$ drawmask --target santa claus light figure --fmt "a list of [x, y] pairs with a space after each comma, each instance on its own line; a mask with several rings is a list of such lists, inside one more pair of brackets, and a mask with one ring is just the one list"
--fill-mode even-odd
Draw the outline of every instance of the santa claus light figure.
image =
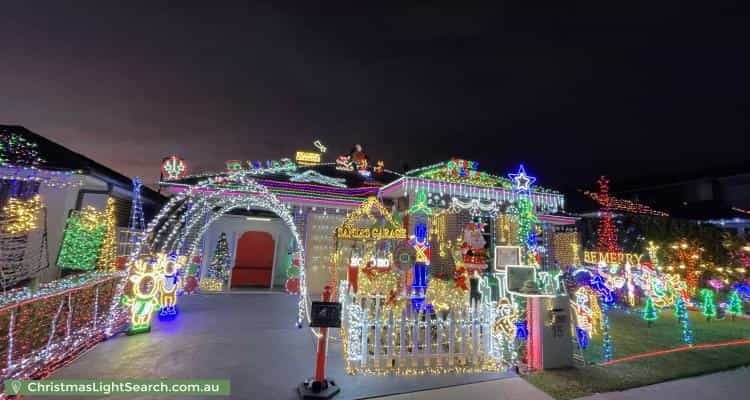
[[486, 241], [482, 233], [482, 224], [471, 223], [466, 226], [463, 235], [463, 242], [460, 249], [463, 256], [464, 267], [471, 273], [473, 271], [483, 272], [487, 267], [485, 252]]

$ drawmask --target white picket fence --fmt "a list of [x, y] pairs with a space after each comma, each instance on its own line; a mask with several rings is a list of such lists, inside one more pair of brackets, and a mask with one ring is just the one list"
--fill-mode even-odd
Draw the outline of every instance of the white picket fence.
[[452, 312], [443, 318], [428, 313], [394, 316], [392, 310], [383, 315], [382, 298], [378, 297], [357, 300], [350, 294], [341, 295], [343, 328], [341, 333], [345, 343], [347, 370], [351, 373], [393, 373], [422, 371], [439, 372], [498, 370], [503, 361], [510, 361], [514, 343], [493, 335], [492, 328], [496, 315], [495, 307], [480, 304], [476, 311], [468, 308], [457, 312]]

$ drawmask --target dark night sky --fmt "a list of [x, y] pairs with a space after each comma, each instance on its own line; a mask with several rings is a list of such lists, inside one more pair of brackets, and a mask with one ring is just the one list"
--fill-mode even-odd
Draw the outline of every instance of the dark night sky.
[[171, 2], [172, 7], [132, 2], [103, 8], [95, 2], [4, 2], [0, 18], [0, 123], [18, 123], [129, 175], [155, 181], [161, 157], [175, 153], [187, 159], [195, 169], [221, 170], [225, 159], [269, 159], [290, 156], [319, 137], [329, 148], [329, 157], [346, 152], [357, 141], [373, 159], [384, 159], [388, 168], [441, 161], [455, 155], [479, 161], [481, 168], [503, 174], [523, 161], [544, 186], [584, 185], [603, 172], [619, 178], [665, 173], [747, 161], [750, 79], [750, 19], [744, 11], [710, 1], [691, 9], [677, 1], [662, 0], [637, 3], [600, 1], [584, 6], [524, 7], [499, 6], [495, 9], [441, 9], [423, 6], [394, 9], [363, 9], [338, 5], [325, 8], [260, 5], [212, 6], [229, 2]]

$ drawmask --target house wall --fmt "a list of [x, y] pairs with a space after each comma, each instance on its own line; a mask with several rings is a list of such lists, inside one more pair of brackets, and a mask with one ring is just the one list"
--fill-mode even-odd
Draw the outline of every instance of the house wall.
[[251, 231], [268, 232], [274, 238], [274, 261], [272, 286], [283, 286], [286, 279], [285, 261], [291, 236], [291, 232], [281, 219], [275, 218], [268, 222], [247, 220], [246, 216], [224, 215], [215, 221], [206, 231], [203, 242], [203, 254], [201, 272], [201, 277], [206, 276], [208, 268], [215, 251], [217, 242], [222, 232], [226, 233], [229, 246], [232, 267], [236, 258], [237, 242], [244, 232]]
[[[308, 292], [315, 295], [323, 293], [325, 286], [330, 280], [330, 276], [331, 256], [335, 250], [335, 230], [343, 221], [348, 210], [337, 213], [332, 210], [324, 213], [322, 211], [308, 212], [306, 215], [306, 231], [303, 231], [304, 235], [306, 254], [306, 277]], [[339, 269], [337, 277], [339, 280], [346, 279], [346, 269]]]
[[[116, 186], [109, 186], [104, 180], [91, 176], [86, 176], [81, 187], [65, 188], [51, 188], [42, 184], [39, 189], [39, 193], [43, 200], [47, 210], [47, 231], [48, 253], [50, 268], [41, 271], [37, 278], [39, 282], [43, 283], [58, 279], [61, 275], [61, 271], [56, 262], [60, 249], [69, 212], [76, 209], [80, 193], [80, 208], [90, 205], [100, 210], [105, 210], [107, 199], [110, 195], [131, 200], [133, 191]], [[32, 244], [28, 249], [27, 257], [37, 256], [31, 252], [38, 252], [38, 247]], [[107, 193], [92, 193], [88, 191], [103, 191]]]

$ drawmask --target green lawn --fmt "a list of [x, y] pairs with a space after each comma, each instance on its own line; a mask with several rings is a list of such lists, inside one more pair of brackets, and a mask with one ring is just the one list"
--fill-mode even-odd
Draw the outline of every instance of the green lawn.
[[[670, 380], [724, 370], [750, 364], [750, 344], [718, 348], [691, 350], [623, 362], [607, 366], [592, 365], [561, 370], [545, 371], [524, 376], [526, 380], [558, 399], [571, 399], [596, 393], [622, 390]], [[614, 359], [647, 352], [683, 346], [680, 327], [672, 311], [663, 311], [650, 329], [639, 316], [616, 311], [610, 312], [610, 327]], [[750, 339], [750, 320], [745, 319], [712, 321], [707, 322], [700, 313], [691, 312], [690, 317], [695, 344], [714, 343], [738, 339]], [[592, 339], [585, 354], [587, 362], [601, 363], [601, 334]]]

